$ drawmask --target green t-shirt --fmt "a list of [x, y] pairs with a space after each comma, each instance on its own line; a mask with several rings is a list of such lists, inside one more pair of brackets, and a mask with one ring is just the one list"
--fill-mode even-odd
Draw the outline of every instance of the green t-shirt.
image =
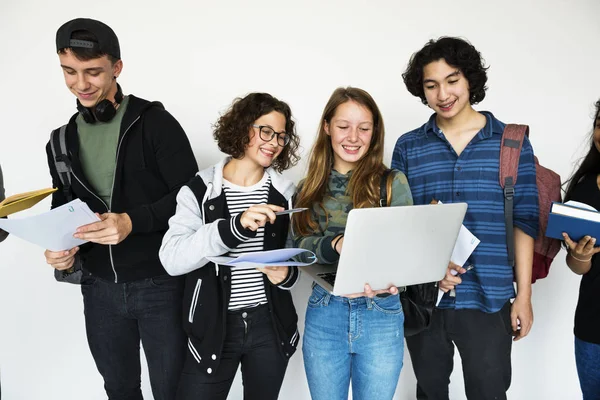
[[120, 105], [114, 118], [107, 122], [97, 122], [92, 124], [86, 123], [81, 115], [76, 118], [80, 147], [79, 152], [79, 156], [85, 176], [94, 189], [96, 194], [110, 207], [113, 182], [116, 165], [116, 155], [122, 119], [128, 103], [128, 96], [126, 96]]

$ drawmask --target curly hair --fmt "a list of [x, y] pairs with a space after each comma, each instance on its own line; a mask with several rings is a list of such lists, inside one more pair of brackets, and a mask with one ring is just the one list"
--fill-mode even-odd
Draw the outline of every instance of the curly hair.
[[244, 97], [235, 99], [228, 111], [220, 117], [214, 125], [213, 135], [221, 151], [237, 159], [244, 158], [245, 150], [250, 141], [249, 131], [256, 120], [265, 115], [275, 111], [284, 115], [286, 122], [285, 132], [290, 138], [289, 143], [284, 147], [279, 155], [273, 162], [271, 166], [279, 173], [297, 164], [300, 158], [298, 154], [299, 138], [295, 130], [295, 123], [292, 119], [292, 114], [289, 105], [266, 93], [250, 93]]
[[420, 50], [412, 55], [406, 70], [402, 75], [405, 84], [409, 92], [413, 95], [420, 98], [423, 104], [427, 104], [423, 86], [423, 68], [430, 63], [441, 59], [445, 60], [447, 64], [460, 70], [467, 80], [469, 84], [470, 100], [470, 104], [474, 105], [482, 101], [485, 97], [488, 67], [484, 66], [484, 61], [480, 54], [475, 47], [465, 40], [453, 37], [441, 37], [436, 40], [429, 40], [425, 46]]

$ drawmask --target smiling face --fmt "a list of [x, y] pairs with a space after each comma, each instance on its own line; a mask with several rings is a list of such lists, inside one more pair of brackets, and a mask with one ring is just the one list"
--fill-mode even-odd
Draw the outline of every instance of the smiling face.
[[427, 103], [437, 114], [438, 118], [451, 119], [462, 113], [471, 109], [470, 98], [469, 83], [461, 71], [457, 68], [450, 66], [443, 58], [426, 65], [423, 69], [423, 87]]
[[329, 122], [325, 121], [324, 126], [325, 132], [330, 136], [334, 159], [334, 169], [340, 173], [344, 174], [353, 169], [356, 165], [367, 153], [369, 149], [374, 128], [373, 116], [370, 110], [360, 104], [350, 100], [338, 106], [333, 116]]
[[107, 99], [114, 102], [114, 96], [117, 89], [114, 77], [118, 77], [122, 69], [122, 61], [120, 60], [113, 64], [106, 55], [86, 61], [79, 60], [68, 48], [64, 53], [59, 54], [60, 63], [62, 68], [66, 84], [70, 91], [75, 95], [82, 105], [89, 108], [94, 106], [104, 99]]
[[[250, 127], [249, 136], [250, 134], [250, 141], [245, 149], [244, 158], [257, 164], [267, 169], [284, 148], [278, 145], [278, 136], [275, 135], [268, 141], [261, 139], [259, 128], [254, 127]], [[286, 118], [281, 112], [273, 111], [262, 116], [255, 121], [253, 125], [260, 126], [267, 126], [277, 133], [285, 132], [286, 126]]]

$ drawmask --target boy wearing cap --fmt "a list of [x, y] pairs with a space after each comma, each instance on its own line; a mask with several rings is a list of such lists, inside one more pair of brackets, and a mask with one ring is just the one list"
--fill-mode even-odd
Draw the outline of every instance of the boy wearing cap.
[[[499, 180], [501, 138], [505, 125], [489, 112], [478, 112], [471, 107], [485, 98], [487, 73], [479, 52], [470, 43], [458, 38], [445, 37], [429, 42], [411, 58], [403, 77], [407, 89], [435, 112], [424, 125], [400, 137], [396, 143], [391, 165], [407, 175], [415, 204], [428, 204], [433, 198], [447, 203], [468, 202], [468, 208], [463, 224], [481, 240], [467, 262], [475, 267], [468, 272], [462, 265], [451, 264], [439, 286], [446, 293], [433, 313], [430, 326], [422, 332], [406, 339], [417, 381], [417, 400], [448, 400], [448, 386], [453, 368], [455, 345], [460, 353], [467, 399], [505, 399], [511, 380], [511, 339], [518, 340], [528, 335], [533, 323], [531, 299], [531, 283], [534, 241], [538, 231], [538, 197], [533, 149], [528, 139], [524, 139], [520, 156], [513, 208], [515, 249], [514, 268], [507, 251], [504, 209], [504, 196]], [[517, 285], [516, 294], [513, 284], [513, 277]]]
[[153, 394], [156, 400], [170, 400], [174, 398], [185, 354], [185, 337], [181, 327], [183, 280], [167, 275], [159, 260], [158, 251], [170, 217], [175, 213], [177, 191], [199, 171], [190, 144], [182, 128], [160, 103], [154, 103], [129, 95], [124, 95], [116, 81], [123, 68], [118, 39], [112, 29], [100, 21], [79, 18], [66, 23], [57, 30], [56, 47], [67, 87], [77, 98], [77, 112], [66, 125], [66, 144], [71, 177], [70, 187], [62, 183], [52, 155], [51, 142], [46, 148], [53, 184], [60, 189], [53, 194], [52, 208], [68, 203], [69, 197], [82, 199], [102, 220], [79, 228], [74, 236], [90, 242], [78, 247], [59, 252], [45, 251], [46, 259], [54, 268], [67, 274], [80, 268], [84, 271], [81, 282], [88, 343], [98, 369], [103, 377], [109, 399], [142, 399], [140, 384], [140, 339], [146, 355]]

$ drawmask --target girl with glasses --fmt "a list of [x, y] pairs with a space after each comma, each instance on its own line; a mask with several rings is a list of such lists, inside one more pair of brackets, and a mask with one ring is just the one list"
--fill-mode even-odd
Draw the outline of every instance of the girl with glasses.
[[219, 267], [206, 259], [212, 256], [236, 256], [257, 251], [277, 249], [285, 246], [290, 221], [288, 216], [274, 214], [290, 207], [295, 188], [293, 183], [281, 177], [281, 172], [296, 164], [299, 141], [289, 105], [265, 93], [252, 93], [241, 99], [235, 100], [230, 109], [215, 123], [214, 136], [220, 150], [229, 156], [219, 163], [198, 173], [178, 194], [176, 214], [171, 218], [160, 251], [160, 258], [166, 270], [172, 275], [186, 275], [184, 298], [184, 327], [188, 337], [187, 359], [178, 389], [177, 399], [226, 399], [237, 370], [241, 363], [245, 399], [277, 399], [288, 362], [298, 344], [297, 317], [290, 291], [300, 276], [296, 267], [277, 267], [253, 269], [237, 269], [233, 267]]

